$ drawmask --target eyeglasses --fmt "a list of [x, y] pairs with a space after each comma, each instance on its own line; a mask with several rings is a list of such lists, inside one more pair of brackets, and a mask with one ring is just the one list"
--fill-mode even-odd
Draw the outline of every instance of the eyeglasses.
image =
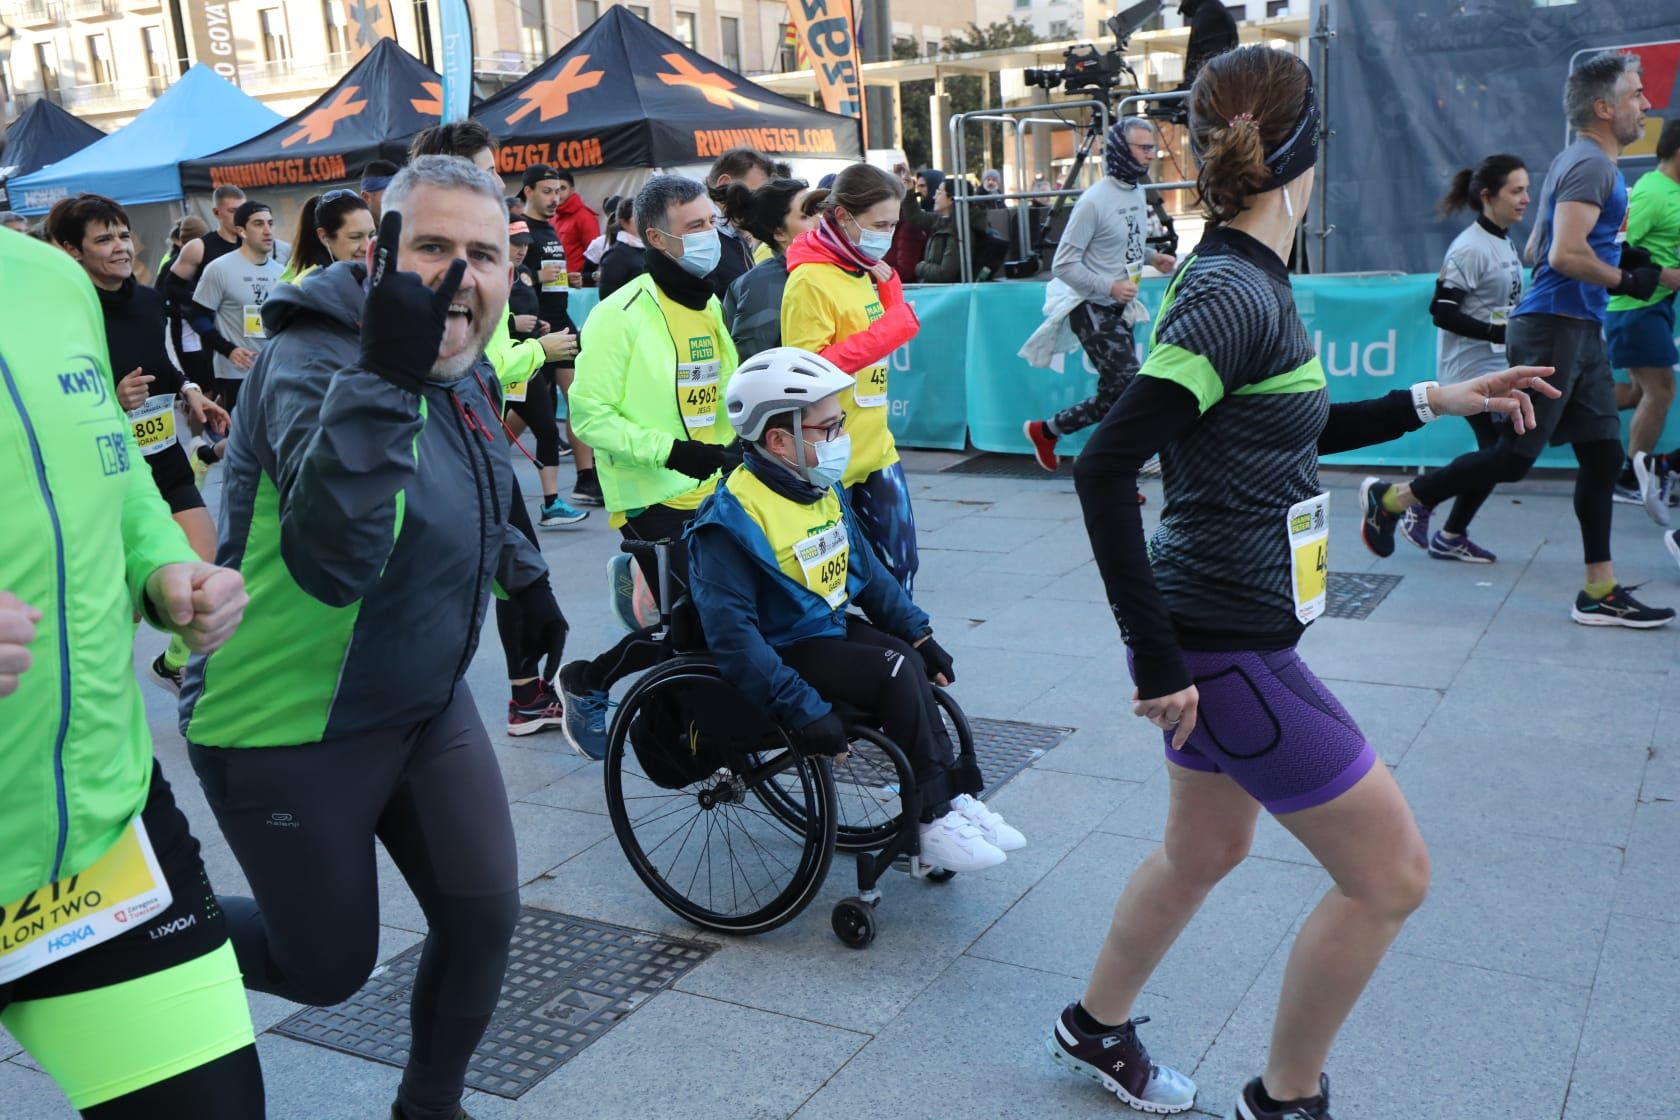
[[[802, 426], [802, 430], [807, 434], [808, 442], [814, 443], [823, 442], [831, 442], [839, 437], [844, 432], [846, 420], [843, 415], [828, 425], [820, 427]], [[821, 439], [808, 438], [812, 433], [820, 433]]]
[[1152, 156], [1158, 152], [1158, 146], [1153, 144], [1145, 144], [1133, 143], [1131, 146], [1138, 152]]
[[360, 193], [356, 189], [340, 188], [322, 194], [318, 201], [317, 206], [323, 206], [340, 199], [349, 197], [360, 198]]

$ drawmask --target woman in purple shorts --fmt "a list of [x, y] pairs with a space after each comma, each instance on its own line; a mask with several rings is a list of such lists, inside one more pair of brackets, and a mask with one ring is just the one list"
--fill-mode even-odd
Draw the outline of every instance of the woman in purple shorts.
[[[1556, 396], [1537, 367], [1489, 373], [1449, 387], [1427, 382], [1368, 401], [1330, 405], [1323, 371], [1293, 301], [1285, 262], [1311, 190], [1320, 123], [1310, 73], [1296, 55], [1249, 45], [1208, 60], [1191, 89], [1190, 128], [1210, 229], [1167, 291], [1147, 361], [1078, 459], [1075, 478], [1098, 568], [1129, 649], [1135, 712], [1163, 729], [1172, 788], [1165, 842], [1138, 867], [1122, 895], [1084, 997], [1065, 1008], [1046, 1043], [1055, 1061], [1092, 1078], [1137, 1110], [1162, 1114], [1189, 1110], [1197, 1089], [1185, 1075], [1151, 1062], [1137, 1034], [1132, 1005], [1148, 978], [1211, 890], [1247, 853], [1260, 809], [1269, 810], [1315, 855], [1336, 882], [1295, 939], [1264, 1072], [1244, 1085], [1231, 1115], [1238, 1120], [1328, 1120], [1328, 1082], [1322, 1071], [1336, 1033], [1407, 916], [1422, 902], [1430, 875], [1428, 854], [1401, 792], [1347, 712], [1295, 653], [1296, 641], [1325, 604], [1329, 505], [1317, 475], [1318, 455], [1390, 440], [1440, 415], [1507, 414], [1519, 432], [1533, 422], [1526, 388]], [[1159, 452], [1167, 501], [1159, 529], [1146, 546], [1135, 498], [1137, 469]]]

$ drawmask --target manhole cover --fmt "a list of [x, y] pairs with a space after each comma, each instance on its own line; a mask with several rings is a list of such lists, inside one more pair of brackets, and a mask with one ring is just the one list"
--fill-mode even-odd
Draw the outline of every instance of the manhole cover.
[[1359, 620], [1367, 619], [1375, 609], [1401, 581], [1402, 576], [1389, 574], [1334, 572], [1328, 573], [1325, 617]]
[[1015, 776], [1072, 733], [1071, 728], [971, 717], [970, 724], [974, 739], [976, 756], [985, 781], [983, 796], [991, 796]]
[[1061, 480], [1072, 481], [1073, 457], [1062, 457], [1057, 471], [1052, 474], [1043, 470], [1032, 456], [995, 453], [979, 453], [956, 463], [938, 472], [946, 474], [1015, 479]]
[[[717, 948], [704, 943], [679, 940], [554, 912], [524, 907], [513, 938], [507, 972], [496, 1013], [467, 1070], [466, 1084], [470, 1088], [511, 1099], [518, 1098], [708, 956]], [[353, 999], [332, 1008], [307, 1008], [274, 1027], [275, 1033], [399, 1067], [405, 1063], [410, 1042], [409, 1003], [422, 946], [417, 945], [386, 963]]]

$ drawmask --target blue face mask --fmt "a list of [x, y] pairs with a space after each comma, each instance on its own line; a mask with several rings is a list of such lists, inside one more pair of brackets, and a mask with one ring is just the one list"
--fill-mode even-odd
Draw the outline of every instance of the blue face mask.
[[831, 489], [840, 483], [849, 464], [851, 453], [851, 437], [849, 432], [834, 439], [820, 442], [809, 441], [816, 450], [817, 465], [805, 467], [805, 475], [812, 484]]
[[714, 271], [721, 259], [721, 243], [718, 231], [714, 228], [681, 236], [683, 255], [675, 262], [691, 275], [702, 278]]
[[872, 260], [879, 261], [891, 250], [894, 233], [863, 229], [854, 219], [854, 225], [858, 225], [859, 238], [856, 244], [860, 254]]

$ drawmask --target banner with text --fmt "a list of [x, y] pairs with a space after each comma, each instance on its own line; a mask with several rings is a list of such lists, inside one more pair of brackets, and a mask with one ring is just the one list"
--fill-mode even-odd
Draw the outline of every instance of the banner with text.
[[184, 6], [188, 24], [193, 59], [211, 66], [218, 75], [237, 86], [240, 82], [237, 50], [228, 3], [209, 3], [204, 0], [190, 0]]
[[830, 112], [861, 118], [863, 114], [861, 63], [851, 0], [788, 0], [792, 26], [799, 47], [813, 69], [824, 108]]
[[467, 0], [439, 0], [439, 13], [442, 44], [440, 67], [442, 82], [442, 119], [446, 122], [465, 120], [470, 113], [473, 82], [473, 29]]

